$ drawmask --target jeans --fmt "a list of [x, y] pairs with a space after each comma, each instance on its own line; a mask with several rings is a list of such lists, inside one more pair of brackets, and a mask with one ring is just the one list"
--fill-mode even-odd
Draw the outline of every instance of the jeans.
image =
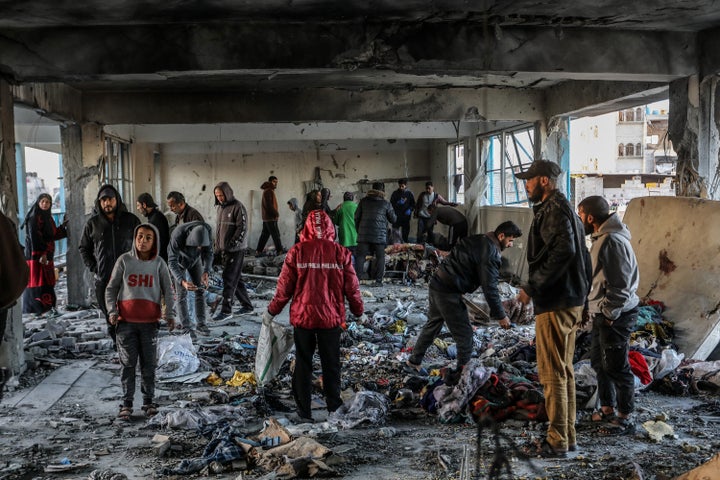
[[136, 323], [124, 321], [120, 321], [116, 327], [118, 346], [118, 355], [121, 366], [121, 382], [123, 389], [123, 407], [132, 407], [136, 388], [136, 368], [139, 359], [141, 374], [141, 390], [144, 405], [153, 404], [155, 385], [155, 372], [157, 365], [157, 353], [158, 323]]
[[328, 411], [332, 412], [338, 409], [343, 403], [340, 396], [341, 384], [340, 341], [342, 331], [340, 327], [328, 329], [307, 329], [294, 327], [294, 339], [296, 355], [295, 366], [292, 381], [292, 391], [298, 410], [299, 417], [312, 418], [311, 409], [311, 397], [313, 389], [313, 358], [316, 347], [317, 347], [321, 363], [323, 382], [323, 391]]
[[281, 240], [277, 221], [264, 221], [261, 234], [258, 243], [256, 251], [260, 254], [264, 249], [266, 244], [269, 237], [272, 237], [275, 248], [278, 253], [284, 250]]
[[236, 252], [223, 252], [222, 257], [223, 273], [222, 271], [223, 285], [223, 299], [221, 313], [232, 313], [232, 301], [236, 296], [242, 307], [253, 308], [242, 277], [242, 267], [244, 256], [244, 251]]
[[570, 445], [576, 445], [575, 423], [576, 419], [576, 404], [574, 372], [572, 363], [575, 347], [576, 331], [582, 315], [582, 305], [536, 315], [536, 348], [539, 379], [544, 388], [545, 404], [549, 421], [547, 440], [552, 447], [560, 451], [566, 451]]
[[[382, 283], [385, 269], [385, 249], [386, 245], [374, 243], [363, 243], [359, 242], [356, 248], [355, 268], [358, 279], [362, 279], [364, 276], [364, 264], [367, 254], [372, 251], [374, 252], [376, 264], [375, 273], [375, 278], [376, 282]], [[368, 277], [370, 273], [368, 272]]]
[[[198, 261], [186, 270], [185, 279], [199, 287], [196, 291], [188, 291], [182, 286], [182, 282], [175, 281], [175, 289], [177, 297], [177, 311], [180, 322], [183, 328], [193, 328], [197, 325], [204, 325], [206, 320], [204, 295], [205, 291], [202, 285], [203, 264]], [[189, 315], [191, 310], [194, 315]], [[190, 309], [189, 305], [194, 305]]]
[[433, 237], [434, 224], [430, 224], [430, 218], [418, 217], [418, 227], [416, 243], [421, 244], [432, 241]]
[[609, 326], [606, 322], [606, 318], [601, 314], [595, 315], [593, 319], [592, 335], [590, 353], [591, 365], [596, 372], [598, 384], [598, 398], [601, 406], [617, 408], [618, 412], [624, 415], [628, 415], [634, 411], [634, 378], [628, 359], [629, 339], [637, 320], [638, 308], [624, 313]]
[[451, 293], [438, 291], [430, 287], [429, 292], [429, 300], [428, 319], [418, 337], [409, 360], [413, 364], [420, 365], [428, 348], [439, 334], [445, 323], [457, 345], [457, 367], [466, 365], [472, 356], [473, 340], [473, 330], [468, 318], [467, 309], [460, 293]]

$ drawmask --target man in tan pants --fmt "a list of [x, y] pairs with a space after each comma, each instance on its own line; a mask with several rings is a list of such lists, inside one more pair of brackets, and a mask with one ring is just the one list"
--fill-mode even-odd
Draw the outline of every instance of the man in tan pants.
[[528, 198], [533, 204], [534, 217], [528, 237], [527, 258], [529, 265], [529, 281], [523, 285], [517, 300], [526, 305], [532, 298], [536, 315], [536, 337], [538, 373], [544, 389], [545, 404], [549, 420], [549, 426], [545, 440], [537, 446], [536, 455], [549, 458], [565, 457], [568, 451], [577, 450], [575, 430], [576, 411], [574, 374], [572, 361], [575, 348], [575, 337], [589, 290], [591, 275], [591, 263], [585, 243], [584, 227], [565, 196], [557, 188], [557, 179], [562, 171], [557, 164], [544, 160], [535, 160], [527, 171], [516, 173], [517, 178], [525, 180]]

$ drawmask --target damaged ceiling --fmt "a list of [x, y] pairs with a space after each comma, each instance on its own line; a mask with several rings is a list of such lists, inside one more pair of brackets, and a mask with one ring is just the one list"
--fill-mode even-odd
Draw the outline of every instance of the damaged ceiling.
[[[495, 121], [528, 122], [564, 114], [599, 113], [664, 98], [668, 81], [718, 70], [713, 60], [720, 14], [716, 1], [609, 1], [512, 2], [455, 0], [392, 2], [277, 1], [151, 2], [141, 0], [70, 2], [32, 0], [24, 2], [0, 1], [0, 73], [14, 84], [64, 84], [80, 99], [80, 110], [56, 103], [53, 113], [60, 119], [109, 125], [341, 122], [448, 122], [468, 120], [493, 128]], [[39, 92], [25, 90], [18, 100], [33, 104]]]

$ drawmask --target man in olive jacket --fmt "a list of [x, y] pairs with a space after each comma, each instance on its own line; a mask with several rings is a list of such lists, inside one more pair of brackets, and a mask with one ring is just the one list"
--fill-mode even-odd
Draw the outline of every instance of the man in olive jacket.
[[366, 255], [370, 252], [374, 253], [376, 261], [375, 280], [376, 287], [382, 285], [385, 267], [385, 249], [387, 245], [387, 236], [388, 226], [396, 221], [396, 215], [392, 206], [384, 197], [385, 195], [383, 183], [376, 182], [359, 203], [355, 215], [355, 224], [357, 232], [357, 246], [355, 262], [355, 269], [359, 279], [367, 278], [363, 268]]

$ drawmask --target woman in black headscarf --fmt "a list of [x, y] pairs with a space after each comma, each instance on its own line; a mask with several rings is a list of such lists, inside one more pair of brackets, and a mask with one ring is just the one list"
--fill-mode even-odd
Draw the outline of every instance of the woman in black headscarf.
[[55, 241], [67, 237], [66, 222], [57, 227], [51, 214], [52, 198], [48, 193], [42, 193], [31, 208], [26, 216], [22, 226], [26, 230], [25, 249], [25, 256], [30, 272], [30, 276], [27, 287], [23, 294], [23, 313], [30, 313], [41, 314], [55, 308], [56, 298], [54, 287], [56, 282], [54, 264]]

